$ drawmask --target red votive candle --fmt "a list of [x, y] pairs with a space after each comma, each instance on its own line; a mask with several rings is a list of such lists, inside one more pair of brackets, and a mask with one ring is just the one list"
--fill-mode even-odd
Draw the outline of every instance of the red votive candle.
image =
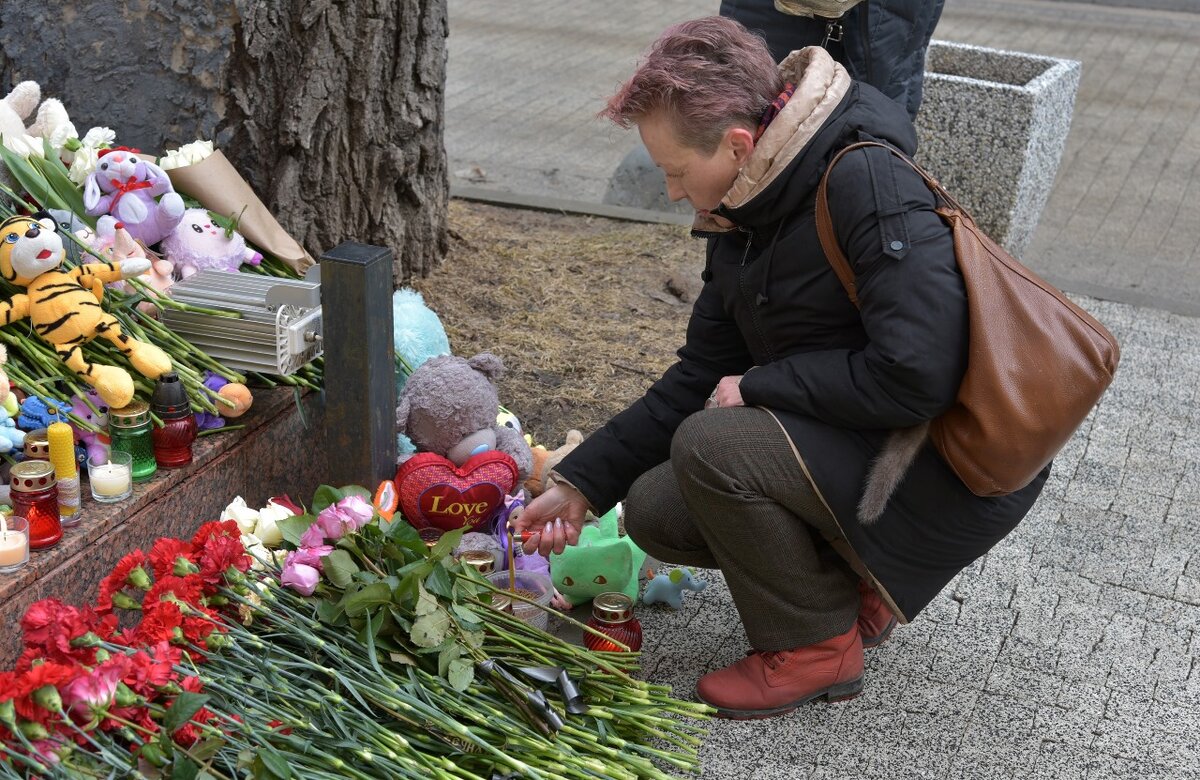
[[193, 457], [192, 446], [197, 436], [197, 424], [184, 386], [175, 372], [168, 372], [159, 379], [151, 399], [151, 408], [163, 423], [161, 427], [154, 427], [151, 435], [155, 459], [160, 468], [176, 468], [191, 464]]
[[[633, 617], [633, 603], [631, 598], [620, 592], [606, 592], [595, 597], [593, 601], [592, 615], [587, 622], [588, 626], [625, 645], [632, 651], [639, 651], [642, 645], [642, 629], [639, 621]], [[596, 651], [622, 652], [623, 648], [601, 636], [588, 632], [584, 632], [584, 643], [587, 648]]]
[[11, 498], [14, 515], [26, 517], [29, 527], [29, 545], [31, 549], [43, 549], [58, 544], [63, 534], [59, 510], [58, 494], [53, 465], [47, 461], [37, 460], [27, 460], [13, 466], [10, 473]]

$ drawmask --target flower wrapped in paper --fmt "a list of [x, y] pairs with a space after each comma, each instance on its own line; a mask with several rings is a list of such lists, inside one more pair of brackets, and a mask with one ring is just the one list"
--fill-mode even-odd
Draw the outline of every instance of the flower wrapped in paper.
[[238, 230], [252, 243], [265, 253], [279, 259], [301, 274], [314, 263], [313, 259], [295, 239], [285, 231], [240, 174], [220, 151], [214, 149], [211, 142], [198, 141], [166, 153], [160, 162], [177, 190], [193, 198], [211, 212], [238, 218]]

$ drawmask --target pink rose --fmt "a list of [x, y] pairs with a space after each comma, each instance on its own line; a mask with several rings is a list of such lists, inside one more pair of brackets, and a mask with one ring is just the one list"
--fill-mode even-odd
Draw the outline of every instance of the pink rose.
[[330, 554], [334, 548], [329, 545], [321, 545], [314, 547], [303, 547], [288, 554], [285, 565], [290, 565], [297, 564], [311, 566], [322, 571], [322, 558]]
[[308, 565], [291, 563], [284, 566], [281, 576], [281, 584], [305, 596], [312, 596], [320, 579], [320, 572], [315, 568]]
[[331, 505], [318, 514], [316, 524], [320, 528], [326, 539], [337, 540], [349, 530], [346, 515], [335, 505]]
[[346, 519], [347, 523], [352, 530], [358, 530], [371, 521], [374, 516], [374, 507], [359, 495], [353, 495], [345, 498], [337, 503], [337, 507]]
[[313, 523], [300, 538], [300, 544], [304, 547], [318, 547], [322, 545], [325, 539], [324, 534], [317, 523]]

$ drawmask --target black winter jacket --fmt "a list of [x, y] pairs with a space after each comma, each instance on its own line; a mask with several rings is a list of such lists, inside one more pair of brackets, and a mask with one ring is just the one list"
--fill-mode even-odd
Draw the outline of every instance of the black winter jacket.
[[[814, 191], [832, 155], [857, 140], [880, 139], [912, 154], [916, 135], [902, 108], [871, 87], [847, 80], [831, 93], [823, 123], [790, 159], [764, 147], [776, 122], [794, 122], [795, 96], [770, 126], [755, 152], [773, 159], [772, 173], [740, 199], [728, 196], [716, 212], [737, 224], [738, 230], [708, 236], [706, 282], [694, 306], [680, 358], [640, 399], [579, 446], [556, 469], [602, 511], [621, 499], [640, 474], [669, 458], [671, 437], [682, 420], [700, 409], [722, 376], [745, 374], [739, 386], [745, 403], [765, 408], [775, 415], [798, 453], [798, 474], [807, 473], [838, 521], [844, 538], [831, 540], [902, 618], [911, 619], [958, 573], [1012, 530], [1037, 498], [1050, 467], [1029, 486], [1009, 496], [981, 499], [968, 491], [929, 444], [922, 449], [880, 519], [870, 527], [858, 523], [856, 509], [868, 468], [890, 430], [934, 418], [952, 404], [965, 369], [968, 325], [965, 290], [955, 261], [950, 229], [935, 213], [933, 195], [909, 167], [882, 148], [859, 149], [846, 155], [830, 175], [830, 205], [836, 234], [856, 273], [861, 311], [852, 305], [824, 256], [815, 231]], [[802, 75], [786, 72], [802, 54], [814, 58], [814, 64], [841, 71], [823, 51], [814, 47], [790, 56], [781, 67], [790, 80], [804, 78], [796, 92], [812, 91], [813, 65]]]

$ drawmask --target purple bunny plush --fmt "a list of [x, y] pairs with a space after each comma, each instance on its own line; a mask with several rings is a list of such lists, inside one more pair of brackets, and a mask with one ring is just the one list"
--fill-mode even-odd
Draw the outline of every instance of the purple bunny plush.
[[244, 238], [236, 230], [226, 233], [225, 229], [215, 224], [207, 210], [196, 208], [186, 210], [181, 221], [163, 242], [163, 251], [185, 279], [201, 270], [216, 270], [237, 272], [242, 263], [257, 265], [261, 263], [264, 255], [247, 247]]
[[109, 214], [122, 223], [131, 236], [148, 246], [158, 243], [174, 229], [184, 214], [184, 201], [173, 189], [170, 179], [162, 169], [142, 156], [135, 150], [120, 147], [102, 151], [96, 170], [86, 178], [84, 190], [84, 205], [89, 216]]

